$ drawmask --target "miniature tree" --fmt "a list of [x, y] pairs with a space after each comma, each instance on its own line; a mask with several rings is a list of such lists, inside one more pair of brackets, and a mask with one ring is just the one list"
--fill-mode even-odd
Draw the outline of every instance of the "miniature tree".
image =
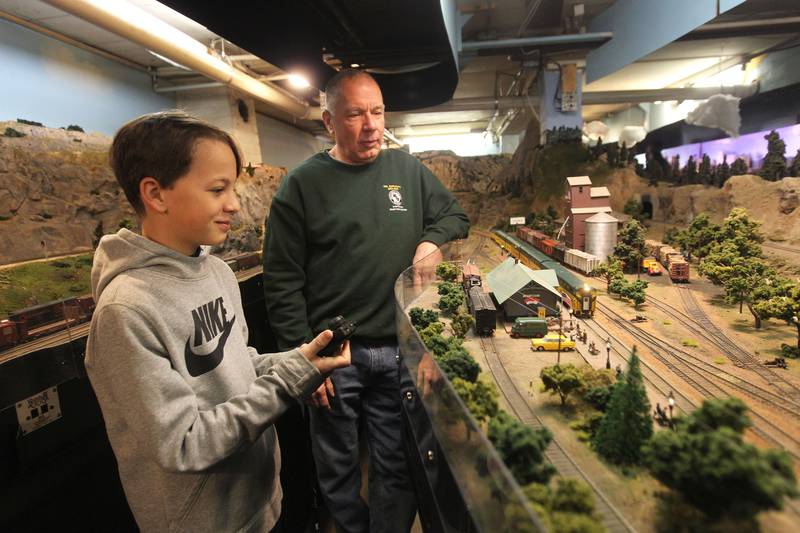
[[487, 421], [498, 414], [498, 392], [496, 387], [493, 383], [480, 380], [472, 382], [456, 377], [452, 381], [453, 388], [465, 404], [474, 418], [481, 423]]
[[453, 291], [446, 294], [442, 295], [439, 301], [439, 310], [446, 315], [451, 315], [457, 312], [460, 307], [464, 304], [464, 296], [462, 292]]
[[581, 369], [583, 385], [580, 392], [584, 400], [599, 411], [605, 412], [613, 390], [616, 380], [614, 372], [609, 369], [594, 369], [589, 365], [585, 365]]
[[706, 185], [711, 185], [713, 181], [711, 166], [711, 162], [710, 157], [706, 154], [704, 154], [698, 169], [698, 174], [697, 178], [700, 183]]
[[442, 370], [451, 381], [456, 378], [460, 378], [471, 383], [475, 382], [480, 372], [480, 366], [470, 354], [461, 345], [455, 346], [451, 345], [447, 352], [443, 356], [437, 357], [437, 361]]
[[623, 262], [625, 270], [631, 272], [637, 272], [640, 267], [641, 261], [644, 255], [645, 228], [636, 220], [632, 219], [625, 224], [618, 234], [618, 243], [614, 250], [614, 255]]
[[563, 408], [566, 404], [567, 397], [573, 392], [578, 390], [583, 386], [582, 373], [572, 364], [568, 364], [562, 365], [558, 364], [552, 366], [546, 367], [541, 370], [540, 375], [544, 386], [544, 390], [559, 396]]
[[[542, 521], [546, 530], [556, 533], [602, 533], [606, 530], [596, 517], [594, 500], [590, 486], [576, 479], [557, 477], [555, 487], [550, 487], [537, 483], [531, 483], [523, 487], [523, 493]], [[519, 524], [524, 528], [525, 523]], [[519, 531], [527, 531], [526, 528]]]
[[786, 174], [786, 161], [785, 154], [786, 146], [784, 142], [776, 131], [774, 129], [764, 137], [767, 141], [767, 152], [760, 172], [760, 176], [765, 179], [771, 181], [776, 181], [781, 179]]
[[619, 157], [619, 151], [617, 143], [610, 143], [606, 148], [607, 160], [609, 167], [614, 168], [618, 167]]
[[661, 164], [656, 158], [648, 158], [647, 163], [645, 174], [648, 179], [648, 185], [653, 186], [653, 187], [657, 186], [659, 181], [663, 180], [664, 176], [664, 170]]
[[672, 161], [671, 170], [671, 180], [675, 183], [680, 183], [681, 179], [680, 155], [675, 155]]
[[642, 446], [652, 436], [653, 428], [650, 413], [650, 405], [645, 389], [638, 356], [635, 347], [630, 357], [624, 379], [615, 386], [607, 411], [593, 440], [594, 449], [608, 461], [618, 464], [640, 464], [642, 457]]
[[629, 155], [629, 150], [624, 140], [623, 142], [620, 149], [619, 158], [619, 167], [622, 168], [627, 164]]
[[789, 173], [792, 177], [800, 177], [800, 150], [799, 148], [793, 160]]
[[450, 281], [442, 281], [438, 285], [437, 291], [439, 295], [446, 295], [455, 292], [462, 292], [462, 289], [460, 285], [454, 282]]
[[648, 286], [648, 282], [644, 280], [638, 279], [631, 282], [623, 280], [623, 284], [619, 288], [618, 292], [622, 297], [631, 301], [637, 309], [646, 299], [646, 295], [645, 290]]
[[444, 331], [444, 325], [440, 322], [434, 322], [424, 329], [420, 331], [420, 335], [426, 347], [437, 357], [443, 356], [451, 347], [451, 341], [454, 339], [447, 339], [440, 334]]
[[743, 158], [737, 158], [731, 166], [731, 175], [743, 175], [747, 174], [749, 170], [748, 166], [746, 162]]
[[675, 425], [676, 431], [659, 431], [644, 448], [645, 462], [652, 475], [662, 483], [677, 492], [688, 503], [716, 522], [724, 517], [751, 520], [762, 511], [782, 508], [784, 500], [798, 495], [794, 473], [789, 455], [783, 450], [761, 450], [743, 441], [743, 430], [751, 425], [744, 404], [737, 398], [705, 400], [699, 409], [685, 417], [678, 418]]
[[437, 265], [435, 273], [441, 279], [446, 282], [456, 282], [458, 278], [459, 274], [459, 267], [455, 263], [449, 262], [442, 262], [438, 265]]
[[759, 330], [762, 318], [754, 304], [770, 293], [769, 287], [766, 283], [767, 279], [774, 278], [774, 270], [757, 257], [742, 255], [734, 242], [725, 241], [714, 247], [713, 251], [701, 261], [699, 271], [717, 285], [722, 285], [725, 291], [725, 301], [732, 304], [738, 303], [742, 313], [742, 305], [746, 305], [754, 318], [754, 327]]
[[423, 309], [418, 307], [414, 307], [409, 311], [409, 315], [412, 325], [418, 330], [422, 330], [428, 327], [432, 323], [438, 321], [438, 315], [435, 311], [428, 309]]
[[597, 141], [594, 148], [592, 155], [594, 160], [597, 160], [604, 152], [603, 146], [602, 139], [601, 137], [598, 137]]
[[545, 460], [544, 452], [553, 436], [545, 427], [534, 429], [520, 422], [507, 413], [501, 410], [489, 423], [488, 437], [519, 484], [524, 485], [532, 482], [547, 483], [555, 472], [555, 468]]
[[628, 215], [640, 222], [642, 221], [642, 215], [643, 211], [642, 204], [634, 198], [632, 198], [626, 202], [623, 208], [623, 212]]
[[700, 258], [704, 257], [710, 253], [712, 247], [722, 239], [721, 226], [712, 222], [708, 213], [701, 213], [695, 217], [687, 228], [676, 232], [673, 240], [689, 256], [694, 256]]
[[731, 174], [731, 169], [727, 162], [727, 155], [723, 155], [723, 161], [717, 168], [716, 174], [716, 178], [715, 182], [718, 187], [722, 187], [726, 181], [730, 178]]
[[682, 184], [693, 184], [697, 183], [697, 169], [696, 162], [693, 156], [689, 156], [689, 158], [685, 167], [682, 174]]
[[614, 279], [623, 279], [622, 262], [613, 256], [610, 256], [607, 262], [600, 264], [590, 275], [604, 278], [607, 283], [607, 291], [610, 291], [610, 285]]
[[460, 338], [464, 338], [471, 327], [472, 328], [475, 324], [475, 319], [470, 314], [458, 312], [452, 319], [451, 326], [454, 336]]
[[790, 326], [794, 326], [797, 331], [797, 338], [796, 353], [800, 356], [800, 286], [787, 279], [780, 278], [773, 281], [771, 294], [766, 298], [756, 302], [753, 306], [759, 314], [764, 317], [770, 317], [785, 320]]
[[724, 220], [720, 230], [720, 235], [719, 242], [730, 242], [736, 245], [737, 252], [741, 255], [747, 257], [763, 257], [763, 252], [761, 244], [764, 240], [764, 238], [760, 231], [760, 222], [751, 219], [745, 208], [735, 208], [730, 211], [728, 215]]

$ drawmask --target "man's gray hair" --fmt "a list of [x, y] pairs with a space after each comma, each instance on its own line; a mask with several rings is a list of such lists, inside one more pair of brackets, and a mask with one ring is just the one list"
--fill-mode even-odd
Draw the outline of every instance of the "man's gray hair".
[[362, 76], [371, 80], [377, 84], [373, 76], [367, 72], [362, 70], [348, 68], [340, 71], [329, 80], [325, 88], [325, 100], [324, 109], [333, 114], [337, 100], [341, 92], [341, 88], [344, 83]]

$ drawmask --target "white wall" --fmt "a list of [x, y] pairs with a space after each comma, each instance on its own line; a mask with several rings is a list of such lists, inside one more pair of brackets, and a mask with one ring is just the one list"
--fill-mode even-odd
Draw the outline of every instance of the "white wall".
[[274, 166], [280, 166], [292, 169], [319, 151], [332, 147], [332, 143], [323, 141], [304, 131], [261, 114], [257, 114], [257, 125], [262, 159], [262, 163]]

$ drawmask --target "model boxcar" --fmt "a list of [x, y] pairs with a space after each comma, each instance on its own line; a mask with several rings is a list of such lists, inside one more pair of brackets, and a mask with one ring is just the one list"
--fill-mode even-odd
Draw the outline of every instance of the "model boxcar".
[[496, 325], [496, 316], [497, 312], [491, 297], [488, 293], [483, 292], [483, 288], [479, 286], [470, 287], [468, 294], [469, 308], [475, 322], [474, 329], [476, 334], [480, 336], [489, 336], [493, 335]]

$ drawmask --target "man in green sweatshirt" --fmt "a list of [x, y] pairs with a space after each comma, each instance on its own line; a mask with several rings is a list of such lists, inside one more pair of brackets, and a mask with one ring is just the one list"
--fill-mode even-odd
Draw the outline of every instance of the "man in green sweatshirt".
[[[336, 75], [326, 86], [326, 108], [322, 118], [336, 140], [333, 149], [315, 155], [287, 174], [274, 198], [268, 219], [264, 250], [264, 282], [269, 320], [280, 347], [293, 347], [326, 328], [328, 320], [339, 315], [357, 323], [357, 333], [351, 344], [352, 368], [337, 370], [312, 396], [310, 412], [312, 447], [323, 497], [340, 531], [378, 533], [409, 530], [415, 515], [416, 503], [402, 447], [399, 382], [399, 356], [395, 326], [394, 281], [412, 262], [441, 260], [439, 245], [466, 236], [470, 222], [449, 191], [416, 158], [399, 150], [382, 150], [384, 107], [381, 91], [373, 78], [363, 71], [345, 70]], [[363, 420], [370, 452], [369, 507], [358, 496], [361, 486], [358, 427]]]

